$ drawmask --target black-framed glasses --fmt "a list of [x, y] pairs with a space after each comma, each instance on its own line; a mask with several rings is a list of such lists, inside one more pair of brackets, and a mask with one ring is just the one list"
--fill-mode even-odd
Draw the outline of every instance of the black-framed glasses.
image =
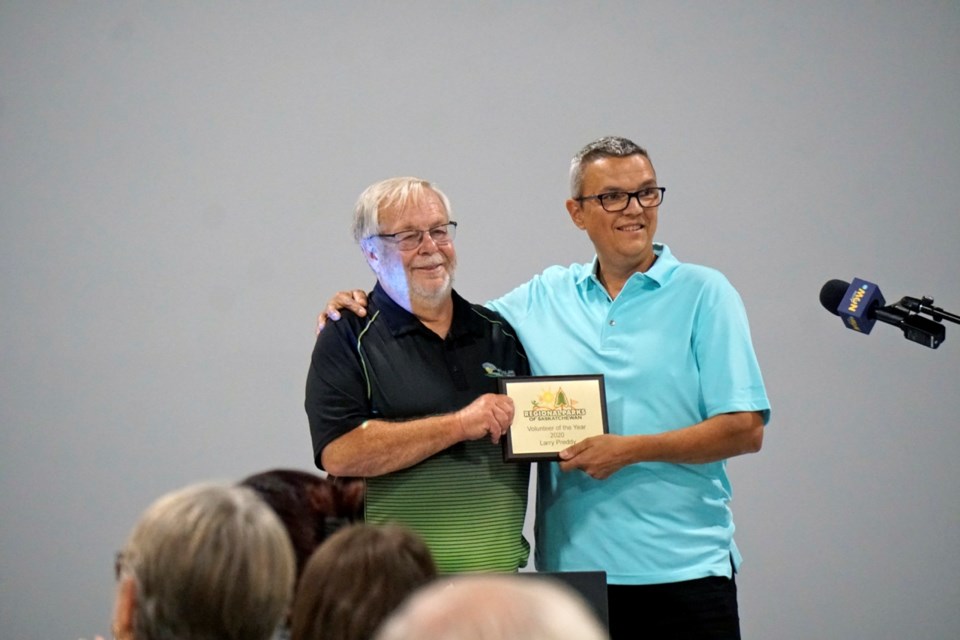
[[408, 230], [390, 234], [375, 234], [371, 236], [392, 242], [399, 249], [405, 251], [415, 249], [421, 245], [425, 234], [429, 234], [435, 245], [442, 246], [450, 244], [455, 239], [458, 222], [453, 221], [425, 230]]
[[607, 212], [616, 213], [623, 211], [628, 207], [631, 199], [636, 198], [639, 205], [643, 208], [652, 208], [662, 203], [666, 187], [647, 187], [634, 192], [610, 192], [588, 196], [582, 196], [576, 199], [581, 203], [586, 200], [598, 200], [602, 208]]

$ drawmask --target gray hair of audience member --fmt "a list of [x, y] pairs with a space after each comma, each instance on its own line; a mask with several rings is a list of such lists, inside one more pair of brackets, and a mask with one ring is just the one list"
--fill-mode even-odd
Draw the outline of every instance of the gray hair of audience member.
[[583, 181], [583, 166], [602, 158], [615, 157], [626, 157], [634, 155], [641, 155], [649, 160], [649, 156], [646, 150], [630, 140], [622, 137], [612, 136], [605, 136], [587, 144], [571, 159], [570, 174], [570, 181], [571, 197], [575, 199], [583, 196], [581, 192]]
[[374, 640], [547, 640], [608, 640], [608, 635], [581, 597], [568, 587], [549, 578], [511, 575], [486, 575], [482, 576], [463, 576], [437, 582], [417, 593], [386, 622]]
[[418, 535], [399, 525], [354, 524], [341, 529], [328, 538], [312, 555], [301, 578], [291, 614], [291, 640], [369, 640], [382, 622], [414, 591], [435, 579], [437, 570], [430, 550]]
[[[119, 586], [114, 635], [139, 640], [197, 639], [268, 640], [282, 622], [292, 599], [296, 565], [288, 535], [278, 517], [250, 488], [200, 483], [162, 496], [143, 513], [117, 560]], [[121, 609], [127, 607], [126, 624], [118, 624]]]
[[361, 193], [355, 205], [352, 230], [354, 238], [362, 247], [362, 241], [380, 232], [379, 215], [381, 208], [395, 206], [401, 209], [411, 202], [416, 202], [423, 198], [425, 190], [430, 190], [437, 194], [445, 208], [448, 218], [452, 215], [450, 202], [446, 195], [436, 186], [428, 181], [415, 177], [394, 177], [372, 184]]

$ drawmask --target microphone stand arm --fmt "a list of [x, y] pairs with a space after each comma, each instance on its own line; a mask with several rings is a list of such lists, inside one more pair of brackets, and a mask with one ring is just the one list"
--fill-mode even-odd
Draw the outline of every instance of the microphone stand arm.
[[932, 306], [934, 301], [933, 298], [924, 296], [920, 299], [909, 297], [905, 297], [901, 299], [898, 305], [914, 313], [923, 314], [927, 315], [935, 321], [947, 320], [960, 325], [960, 316], [946, 311], [938, 307]]

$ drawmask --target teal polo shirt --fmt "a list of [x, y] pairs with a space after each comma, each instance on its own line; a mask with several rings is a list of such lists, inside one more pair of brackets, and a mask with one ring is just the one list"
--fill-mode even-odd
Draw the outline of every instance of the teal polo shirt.
[[[595, 276], [597, 262], [550, 268], [488, 306], [501, 314], [514, 328], [524, 346], [534, 375], [604, 374], [610, 433], [627, 435], [660, 433], [690, 426], [717, 414], [741, 411], [762, 411], [766, 425], [770, 407], [751, 340], [746, 314], [738, 293], [719, 271], [677, 261], [666, 245], [656, 244], [657, 261], [646, 273], [634, 273], [613, 301]], [[732, 495], [724, 460], [707, 464], [638, 463], [625, 467], [606, 480], [594, 480], [581, 471], [562, 473], [556, 463], [541, 464], [538, 484], [536, 564], [541, 571], [605, 570], [610, 584], [654, 584], [731, 574], [731, 561], [739, 567], [740, 557], [733, 540], [734, 526], [728, 503]]]

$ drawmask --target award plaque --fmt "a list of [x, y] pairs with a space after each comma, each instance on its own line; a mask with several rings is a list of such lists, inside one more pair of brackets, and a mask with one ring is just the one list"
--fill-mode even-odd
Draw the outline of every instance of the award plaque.
[[608, 433], [604, 380], [603, 374], [591, 375], [512, 377], [499, 379], [500, 392], [513, 399], [515, 406], [514, 420], [503, 441], [503, 455], [505, 461], [559, 460], [559, 452], [588, 437]]

